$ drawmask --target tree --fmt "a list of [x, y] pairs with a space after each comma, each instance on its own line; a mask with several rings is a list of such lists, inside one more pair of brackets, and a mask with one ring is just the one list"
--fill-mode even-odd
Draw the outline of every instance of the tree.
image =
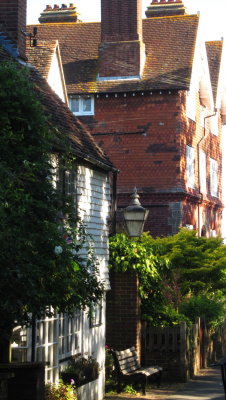
[[[27, 325], [31, 322], [31, 318], [39, 318], [47, 313], [51, 313], [51, 307], [60, 312], [72, 313], [74, 309], [84, 307], [100, 297], [102, 293], [102, 285], [98, 281], [96, 275], [97, 269], [92, 255], [89, 251], [86, 260], [79, 258], [78, 251], [85, 243], [84, 227], [77, 227], [73, 219], [72, 205], [68, 198], [63, 200], [58, 190], [52, 185], [52, 173], [51, 156], [54, 150], [54, 144], [57, 140], [57, 130], [48, 123], [41, 105], [37, 98], [29, 77], [29, 70], [13, 63], [1, 63], [0, 68], [0, 124], [1, 128], [0, 139], [1, 152], [0, 157], [0, 278], [0, 362], [9, 362], [9, 345], [13, 327], [17, 325]], [[71, 161], [70, 147], [66, 146], [60, 150], [65, 161]], [[68, 214], [67, 224], [59, 224], [59, 210], [64, 215]], [[69, 245], [64, 238], [70, 237]]]
[[[142, 317], [154, 325], [160, 326], [176, 324], [182, 320], [193, 321], [195, 317], [200, 316], [206, 313], [209, 322], [220, 321], [224, 313], [226, 278], [226, 246], [222, 244], [222, 238], [210, 238], [198, 237], [196, 232], [182, 229], [177, 235], [155, 239], [145, 232], [139, 239], [130, 239], [121, 234], [111, 238], [110, 243], [110, 263], [112, 268], [117, 271], [136, 270], [140, 279], [140, 286]], [[207, 314], [208, 305], [212, 311]], [[193, 309], [189, 313], [189, 307]]]

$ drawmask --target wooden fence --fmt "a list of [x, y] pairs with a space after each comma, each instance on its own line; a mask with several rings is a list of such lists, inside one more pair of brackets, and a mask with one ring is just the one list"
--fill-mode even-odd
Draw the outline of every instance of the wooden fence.
[[184, 321], [179, 326], [162, 328], [149, 326], [145, 323], [142, 328], [142, 364], [147, 366], [156, 364], [162, 366], [164, 370], [164, 379], [168, 381], [178, 381], [185, 382], [190, 378], [194, 376], [200, 368], [205, 368], [208, 362], [217, 360], [225, 353], [225, 326], [218, 329], [218, 331], [213, 335], [208, 331], [203, 320], [198, 319], [196, 323], [189, 327]]

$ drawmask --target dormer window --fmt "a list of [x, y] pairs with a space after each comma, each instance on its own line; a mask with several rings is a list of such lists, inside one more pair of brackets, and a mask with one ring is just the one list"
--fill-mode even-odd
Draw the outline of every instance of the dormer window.
[[94, 97], [90, 95], [74, 95], [69, 97], [69, 106], [74, 115], [78, 116], [87, 115], [94, 115]]

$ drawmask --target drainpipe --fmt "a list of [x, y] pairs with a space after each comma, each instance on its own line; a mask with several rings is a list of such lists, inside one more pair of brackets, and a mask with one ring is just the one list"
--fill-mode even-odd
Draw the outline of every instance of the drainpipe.
[[198, 167], [198, 192], [200, 196], [201, 200], [201, 201], [198, 202], [198, 236], [201, 236], [200, 228], [200, 204], [202, 203], [202, 199], [203, 197], [201, 192], [200, 181], [200, 145], [205, 138], [206, 136], [206, 120], [211, 117], [216, 116], [217, 112], [217, 109], [214, 110], [216, 111], [212, 114], [205, 117], [204, 118], [204, 129], [202, 138], [201, 138], [197, 144], [197, 149]]
[[112, 202], [111, 207], [112, 207], [111, 211], [112, 221], [112, 227], [110, 235], [112, 236], [116, 234], [116, 219], [117, 201], [117, 182], [118, 170], [114, 170], [113, 173], [112, 191]]

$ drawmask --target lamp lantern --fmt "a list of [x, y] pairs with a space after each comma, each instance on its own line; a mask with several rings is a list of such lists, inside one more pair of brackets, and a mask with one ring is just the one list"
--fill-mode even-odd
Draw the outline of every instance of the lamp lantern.
[[148, 216], [149, 212], [150, 211], [141, 206], [139, 199], [139, 196], [135, 187], [134, 190], [131, 196], [131, 201], [129, 205], [123, 210], [123, 214], [127, 233], [129, 237], [138, 237], [142, 234], [144, 226], [144, 224]]

